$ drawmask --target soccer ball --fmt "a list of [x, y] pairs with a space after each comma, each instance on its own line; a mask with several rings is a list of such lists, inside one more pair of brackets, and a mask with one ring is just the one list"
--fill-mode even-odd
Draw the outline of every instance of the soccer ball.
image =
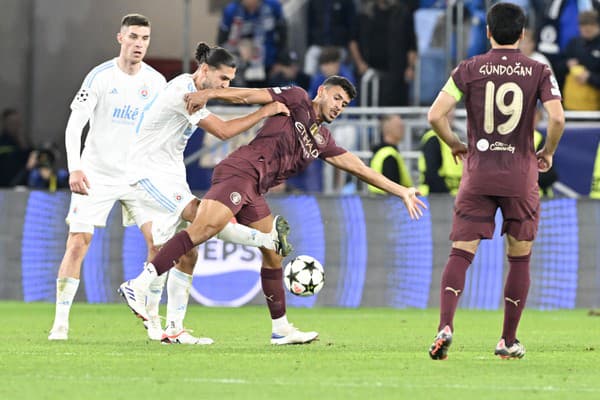
[[324, 284], [324, 270], [320, 262], [310, 256], [304, 255], [300, 255], [289, 262], [284, 269], [284, 282], [286, 287], [292, 294], [300, 296], [311, 296], [319, 292], [322, 288]]

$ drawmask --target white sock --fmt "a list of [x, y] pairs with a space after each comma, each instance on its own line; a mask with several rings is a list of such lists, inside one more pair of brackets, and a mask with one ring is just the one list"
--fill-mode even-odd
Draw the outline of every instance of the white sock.
[[80, 280], [73, 278], [67, 277], [65, 278], [60, 278], [56, 279], [56, 303], [55, 318], [53, 327], [64, 326], [69, 327], [69, 315], [72, 304], [79, 285]]
[[167, 277], [168, 273], [164, 273], [163, 275], [156, 277], [150, 285], [149, 290], [147, 294], [146, 301], [146, 307], [149, 317], [155, 317], [159, 315], [159, 307], [162, 296], [163, 290]]
[[137, 277], [132, 280], [132, 284], [142, 289], [148, 293], [149, 288], [152, 283], [158, 276], [156, 269], [152, 263], [145, 263], [144, 267], [141, 273]]
[[183, 322], [187, 309], [189, 297], [189, 293], [192, 283], [193, 276], [183, 272], [175, 268], [171, 268], [167, 282], [167, 291], [168, 295], [167, 306], [167, 327], [179, 331], [183, 329]]
[[263, 247], [268, 249], [275, 250], [275, 245], [271, 233], [264, 233], [241, 224], [233, 223], [228, 223], [222, 231], [217, 234], [217, 238], [228, 242], [256, 247]]
[[288, 327], [289, 323], [285, 314], [281, 317], [276, 319], [272, 319], [272, 331], [275, 332], [279, 331], [282, 328]]

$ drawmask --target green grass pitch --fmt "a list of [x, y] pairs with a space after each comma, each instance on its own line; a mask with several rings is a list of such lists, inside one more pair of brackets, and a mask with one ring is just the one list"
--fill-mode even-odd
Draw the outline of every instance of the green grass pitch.
[[499, 360], [492, 354], [500, 333], [502, 316], [500, 311], [458, 310], [453, 344], [447, 361], [431, 361], [426, 353], [436, 331], [437, 310], [371, 308], [349, 309], [322, 308], [289, 310], [289, 317], [299, 328], [320, 331], [320, 340], [310, 345], [277, 347], [269, 345], [270, 323], [266, 308], [250, 306], [234, 309], [190, 306], [186, 322], [196, 335], [209, 336], [216, 340], [213, 346], [164, 345], [147, 341], [142, 325], [123, 304], [97, 305], [75, 304], [72, 311], [70, 338], [68, 342], [48, 342], [47, 332], [53, 320], [54, 304], [0, 302], [3, 327], [0, 331], [0, 399], [370, 399], [600, 399], [600, 317], [588, 316], [586, 310], [540, 312], [526, 309], [518, 335], [528, 353], [522, 360]]

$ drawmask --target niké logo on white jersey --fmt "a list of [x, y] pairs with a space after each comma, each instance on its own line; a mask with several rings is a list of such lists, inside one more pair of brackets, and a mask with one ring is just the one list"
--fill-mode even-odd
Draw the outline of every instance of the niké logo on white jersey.
[[122, 107], [115, 107], [112, 114], [112, 120], [117, 123], [124, 124], [133, 124], [137, 119], [140, 113], [139, 108], [135, 107], [135, 108], [130, 105], [125, 105]]

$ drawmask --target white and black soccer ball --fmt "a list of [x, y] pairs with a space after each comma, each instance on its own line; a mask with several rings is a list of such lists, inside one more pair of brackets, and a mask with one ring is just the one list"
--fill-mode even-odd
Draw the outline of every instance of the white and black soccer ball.
[[300, 255], [289, 262], [284, 269], [284, 282], [286, 287], [292, 294], [300, 296], [311, 296], [319, 292], [322, 288], [324, 284], [324, 278], [325, 276], [323, 267], [319, 261], [310, 256], [304, 255]]

